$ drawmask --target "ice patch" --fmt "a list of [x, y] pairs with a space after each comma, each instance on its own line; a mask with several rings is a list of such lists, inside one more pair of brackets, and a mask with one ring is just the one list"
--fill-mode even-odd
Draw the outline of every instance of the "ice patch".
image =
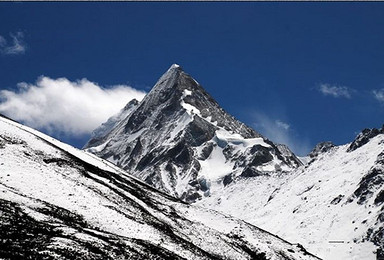
[[183, 98], [192, 94], [192, 91], [185, 89], [183, 92]]
[[201, 171], [199, 172], [199, 176], [201, 176], [208, 180], [215, 181], [219, 179], [232, 172], [233, 164], [227, 162], [226, 164], [226, 159], [223, 153], [223, 148], [217, 146], [215, 147], [214, 147], [212, 152], [207, 160], [199, 160], [199, 161], [201, 165]]
[[231, 144], [244, 153], [245, 149], [251, 147], [255, 145], [260, 145], [266, 147], [270, 147], [270, 145], [264, 142], [263, 138], [253, 138], [247, 139], [243, 138], [240, 134], [230, 133], [224, 129], [220, 129], [216, 131], [216, 134], [215, 139], [219, 146], [224, 146], [228, 144]]
[[194, 116], [192, 115], [196, 114], [201, 117], [201, 115], [200, 110], [199, 110], [195, 107], [182, 101], [181, 103], [182, 107], [186, 110], [189, 115]]
[[193, 105], [186, 103], [185, 104], [184, 98], [187, 96], [191, 95], [193, 93], [189, 90], [185, 89], [183, 92], [183, 94], [180, 103], [182, 107], [186, 110], [189, 115], [193, 116], [195, 114], [200, 115], [198, 116], [202, 117], [201, 114], [200, 110], [193, 106]]

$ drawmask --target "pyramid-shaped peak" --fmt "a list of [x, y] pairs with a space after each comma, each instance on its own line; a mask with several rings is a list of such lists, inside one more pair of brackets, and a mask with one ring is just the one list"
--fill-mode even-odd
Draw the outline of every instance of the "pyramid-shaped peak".
[[136, 120], [130, 119], [136, 124], [128, 124], [126, 128], [126, 132], [134, 132], [144, 127], [153, 127], [151, 124], [158, 121], [161, 117], [164, 121], [164, 125], [167, 121], [176, 121], [186, 113], [192, 115], [197, 115], [202, 120], [207, 120], [214, 123], [215, 127], [222, 127], [228, 131], [239, 134], [245, 138], [250, 138], [261, 137], [255, 131], [237, 120], [225, 112], [203, 87], [192, 77], [187, 73], [183, 71], [179, 65], [173, 64], [161, 77], [152, 89], [139, 104], [136, 110], [132, 113], [131, 118], [137, 118], [141, 120]]
[[[170, 91], [181, 96], [184, 89], [195, 90], [199, 84], [189, 74], [185, 73], [180, 65], [176, 64], [172, 64], [166, 72], [162, 75], [153, 88], [147, 96], [149, 97], [154, 94], [159, 96], [159, 92]], [[175, 90], [179, 90], [176, 93]]]
[[[198, 161], [197, 157], [204, 161], [209, 159], [212, 152], [216, 148], [212, 160], [216, 162], [217, 158], [224, 160], [228, 167], [217, 170], [221, 177], [230, 173], [232, 168], [234, 174], [239, 174], [244, 170], [244, 174], [248, 176], [254, 175], [257, 167], [269, 162], [274, 163], [274, 158], [286, 168], [292, 168], [301, 163], [287, 148], [281, 151], [271, 142], [252, 129], [225, 112], [200, 84], [178, 66], [172, 65], [157, 82], [153, 88], [125, 119], [118, 123], [115, 128], [111, 130], [109, 135], [99, 140], [88, 142], [97, 146], [93, 146], [97, 154], [114, 162], [125, 169], [130, 171], [157, 188], [169, 191], [172, 195], [191, 201], [197, 200], [194, 195], [206, 192], [208, 188], [200, 185], [196, 178], [205, 164]], [[204, 174], [210, 174], [210, 168], [217, 164], [213, 163], [204, 170]], [[246, 170], [245, 167], [248, 162], [252, 164]], [[106, 144], [102, 149], [97, 148], [102, 144]]]
[[171, 65], [170, 69], [177, 69], [175, 68], [181, 69], [181, 66], [178, 64], [175, 63]]
[[182, 67], [178, 64], [174, 63], [175, 64], [172, 64], [169, 68], [163, 75], [163, 76], [169, 74], [174, 74], [175, 72], [179, 72], [183, 71]]

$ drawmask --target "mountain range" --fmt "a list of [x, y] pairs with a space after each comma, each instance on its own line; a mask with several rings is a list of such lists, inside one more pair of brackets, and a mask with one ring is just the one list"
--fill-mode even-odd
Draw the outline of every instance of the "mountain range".
[[364, 129], [352, 143], [339, 146], [326, 142], [318, 144], [307, 157], [299, 158], [285, 145], [274, 143], [225, 112], [197, 81], [189, 75], [178, 65], [174, 64], [165, 73], [141, 102], [132, 101], [119, 113], [95, 130], [92, 137], [85, 146], [85, 150], [113, 163], [159, 190], [186, 202], [227, 213], [270, 231], [291, 241], [298, 241], [315, 254], [325, 259], [371, 259], [383, 257], [384, 241], [384, 200], [384, 177], [383, 173], [384, 139], [384, 129]]

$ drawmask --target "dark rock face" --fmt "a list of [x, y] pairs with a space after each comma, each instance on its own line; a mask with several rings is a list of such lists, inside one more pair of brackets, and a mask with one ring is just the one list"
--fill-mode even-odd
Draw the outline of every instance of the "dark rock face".
[[384, 129], [383, 128], [379, 129], [373, 128], [371, 129], [364, 129], [355, 139], [348, 148], [347, 151], [347, 152], [351, 152], [364, 145], [369, 142], [369, 140], [378, 135], [378, 134], [382, 134], [384, 133]]
[[203, 160], [204, 160], [208, 159], [211, 154], [212, 153], [214, 144], [212, 143], [206, 143], [208, 144], [204, 146], [202, 150], [200, 155], [199, 155], [198, 159]]
[[223, 185], [226, 186], [232, 182], [233, 180], [233, 178], [231, 174], [227, 175], [223, 178]]
[[251, 152], [253, 154], [253, 158], [249, 164], [247, 165], [252, 166], [256, 166], [261, 165], [269, 162], [274, 159], [270, 152], [270, 149], [267, 148], [260, 145], [256, 145], [252, 147]]
[[374, 201], [374, 202], [376, 205], [380, 205], [380, 204], [384, 203], [384, 189], [383, 191], [382, 189], [376, 197]]
[[[384, 170], [383, 172], [384, 166], [384, 151], [378, 155], [378, 156], [374, 166], [370, 169], [368, 173], [362, 178], [357, 189], [355, 190], [354, 195], [358, 200], [357, 203], [362, 204], [366, 202], [379, 188], [383, 186], [384, 182]], [[375, 203], [379, 204], [382, 199], [382, 190], [376, 198]]]
[[317, 157], [319, 154], [327, 152], [331, 150], [331, 149], [336, 146], [331, 142], [327, 141], [329, 142], [322, 142], [316, 145], [314, 149], [309, 153], [309, 156], [312, 158]]
[[368, 230], [367, 235], [367, 239], [371, 241], [377, 246], [376, 253], [376, 259], [379, 260], [384, 259], [384, 229], [381, 225], [381, 227], [374, 231], [371, 229]]
[[243, 171], [240, 176], [245, 177], [256, 177], [262, 175], [263, 175], [263, 173], [257, 170], [252, 167], [246, 167]]
[[214, 137], [216, 129], [213, 125], [204, 120], [199, 117], [195, 116], [193, 121], [186, 128], [184, 137], [187, 143], [194, 147], [199, 146], [206, 142], [210, 140]]
[[[87, 243], [70, 235], [66, 234], [62, 231], [58, 229], [53, 225], [42, 221], [40, 222], [27, 215], [19, 205], [15, 203], [6, 200], [0, 199], [0, 209], [1, 217], [0, 221], [1, 241], [0, 257], [6, 259], [111, 259], [107, 251], [112, 248], [106, 248], [106, 246], [99, 248], [91, 243]], [[88, 224], [82, 220], [82, 217], [62, 208], [51, 206], [45, 208], [39, 209], [40, 213], [62, 221], [65, 225], [74, 226], [81, 228], [88, 228]], [[56, 238], [68, 239], [71, 251], [53, 242]], [[56, 258], [51, 256], [56, 254]]]
[[[368, 204], [368, 200], [372, 198], [376, 194], [373, 202], [375, 206], [381, 206], [384, 202], [384, 191], [382, 187], [384, 186], [384, 151], [378, 155], [374, 165], [368, 172], [361, 180], [357, 188], [347, 202], [350, 203], [357, 199], [357, 203], [360, 205], [364, 205]], [[384, 228], [381, 226], [384, 221], [384, 207], [381, 207], [378, 216], [377, 220], [376, 227], [368, 230], [367, 235], [367, 239], [373, 242], [378, 247], [377, 252], [377, 257], [381, 257], [384, 251]]]
[[278, 158], [284, 162], [285, 164], [289, 165], [294, 168], [301, 166], [303, 164], [289, 148], [287, 145], [281, 144], [276, 144], [276, 145], [268, 140], [267, 140], [271, 146], [275, 148], [277, 158]]
[[[109, 119], [106, 127], [101, 126], [86, 146], [88, 150], [103, 158], [111, 161], [155, 187], [187, 201], [192, 202], [208, 194], [211, 181], [221, 181], [224, 186], [237, 176], [250, 177], [257, 175], [263, 166], [277, 162], [281, 166], [292, 169], [301, 165], [300, 161], [287, 147], [277, 146], [252, 129], [225, 112], [209, 94], [191, 77], [178, 66], [173, 65], [159, 80], [153, 88], [140, 103], [129, 104], [121, 112], [125, 117], [113, 116], [120, 119], [119, 123]], [[222, 155], [225, 159], [224, 164], [232, 165], [223, 170], [219, 167], [210, 169], [209, 175], [213, 170], [218, 179], [212, 180], [207, 176], [198, 175], [203, 171], [202, 164], [211, 160], [221, 160]], [[260, 144], [249, 146], [250, 140]]]

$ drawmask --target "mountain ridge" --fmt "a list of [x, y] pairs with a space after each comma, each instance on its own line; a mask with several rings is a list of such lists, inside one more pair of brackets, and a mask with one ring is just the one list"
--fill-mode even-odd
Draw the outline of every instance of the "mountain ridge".
[[29, 258], [40, 259], [221, 259], [318, 259], [300, 246], [292, 244], [243, 221], [222, 214], [215, 211], [189, 205], [161, 192], [138, 180], [112, 164], [106, 161], [62, 143], [37, 131], [0, 116], [0, 153], [3, 159], [0, 165], [0, 194], [0, 228], [1, 232], [0, 247], [0, 258], [11, 259]]

